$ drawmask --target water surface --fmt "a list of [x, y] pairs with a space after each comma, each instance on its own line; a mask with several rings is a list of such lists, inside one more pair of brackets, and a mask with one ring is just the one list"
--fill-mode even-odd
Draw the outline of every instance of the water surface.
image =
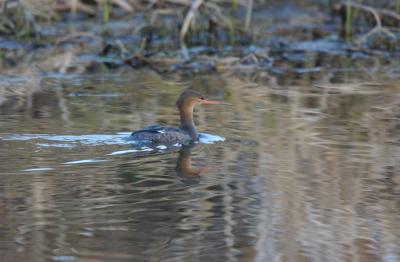
[[[203, 76], [186, 79], [162, 77], [150, 71], [116, 73], [48, 77], [42, 80], [42, 89], [11, 107], [2, 108], [0, 119], [0, 250], [4, 261], [348, 261], [400, 261], [400, 227], [399, 174], [400, 148], [400, 88], [394, 83], [374, 84], [351, 73], [330, 83], [316, 84], [311, 74], [289, 79], [284, 77], [266, 83], [237, 77]], [[196, 123], [201, 132], [222, 137], [226, 140], [198, 144], [189, 148], [132, 149], [123, 139], [131, 131], [154, 123], [174, 125], [179, 121], [174, 103], [180, 91], [191, 85], [209, 97], [225, 101], [231, 105], [196, 107]]]

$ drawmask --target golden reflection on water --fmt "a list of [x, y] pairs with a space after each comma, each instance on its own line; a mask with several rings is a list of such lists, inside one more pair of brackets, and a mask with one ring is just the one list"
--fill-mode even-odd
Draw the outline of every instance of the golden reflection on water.
[[[192, 86], [208, 96], [229, 102], [229, 107], [197, 107], [196, 120], [199, 130], [223, 136], [228, 140], [212, 145], [200, 145], [174, 153], [137, 157], [132, 155], [108, 158], [108, 162], [85, 165], [61, 165], [72, 160], [102, 158], [122, 146], [77, 146], [69, 149], [53, 147], [39, 148], [36, 141], [0, 141], [0, 155], [2, 178], [1, 224], [5, 232], [0, 238], [0, 249], [10, 261], [22, 259], [30, 255], [51, 260], [64, 259], [83, 261], [132, 261], [149, 257], [162, 261], [190, 261], [195, 259], [219, 261], [399, 261], [400, 229], [397, 222], [400, 218], [399, 183], [400, 137], [398, 131], [400, 123], [400, 97], [396, 87], [355, 81], [349, 84], [293, 85], [278, 85], [273, 81], [264, 84], [234, 77], [197, 77], [188, 82], [165, 80], [154, 74], [142, 73], [121, 77], [119, 82], [112, 78], [95, 81], [84, 79], [76, 83], [51, 84], [46, 92], [34, 94], [33, 100], [11, 118], [9, 113], [1, 117], [1, 134], [47, 133], [62, 134], [112, 133], [136, 129], [155, 123], [174, 125], [179, 118], [174, 106], [178, 92], [187, 86]], [[19, 171], [33, 167], [53, 167], [51, 171], [27, 173]], [[122, 96], [98, 96], [106, 92], [122, 93]], [[97, 85], [96, 96], [84, 96], [80, 94], [94, 94], [91, 85]]]

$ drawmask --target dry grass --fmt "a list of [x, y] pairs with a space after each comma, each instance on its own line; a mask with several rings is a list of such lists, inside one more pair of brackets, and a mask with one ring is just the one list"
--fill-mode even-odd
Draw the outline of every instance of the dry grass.
[[[90, 5], [81, 0], [0, 0], [0, 13], [4, 17], [0, 21], [0, 32], [13, 36], [20, 37], [40, 36], [40, 25], [44, 22], [50, 22], [59, 19], [61, 13], [69, 12], [86, 14], [90, 17], [100, 17], [105, 25], [112, 19], [115, 14], [123, 12], [133, 15], [138, 14], [144, 14], [146, 21], [140, 28], [146, 27], [161, 28], [165, 26], [162, 19], [166, 16], [174, 16], [178, 18], [180, 43], [186, 58], [190, 58], [186, 50], [186, 39], [205, 30], [212, 30], [208, 34], [215, 34], [216, 30], [224, 31], [229, 37], [233, 42], [236, 34], [240, 35], [249, 31], [251, 24], [252, 13], [254, 1], [236, 0], [210, 0], [206, 1], [200, 0], [193, 1], [189, 0], [160, 0], [156, 1], [146, 0], [96, 0], [94, 4]], [[238, 8], [244, 8], [246, 12], [245, 17], [234, 17], [232, 11]]]
[[[92, 17], [100, 17], [105, 25], [117, 13], [125, 12], [127, 14], [143, 14], [147, 17], [146, 26], [161, 27], [163, 22], [157, 24], [157, 20], [167, 15], [174, 15], [179, 18], [179, 40], [186, 58], [190, 57], [186, 50], [187, 40], [191, 35], [214, 29], [210, 27], [215, 27], [227, 34], [233, 44], [235, 37], [251, 33], [253, 10], [255, 6], [266, 5], [264, 0], [172, 0], [95, 0], [92, 5], [82, 0], [0, 0], [0, 13], [2, 17], [0, 21], [0, 33], [18, 36], [31, 36], [40, 34], [40, 23], [57, 20], [62, 12], [82, 13]], [[343, 28], [344, 34], [350, 41], [354, 25], [354, 20], [361, 15], [371, 18], [373, 28], [367, 33], [355, 39], [355, 43], [359, 45], [372, 36], [380, 35], [393, 39], [397, 37], [384, 24], [391, 23], [394, 27], [400, 25], [400, 16], [396, 11], [388, 9], [379, 9], [362, 3], [366, 1], [353, 1], [350, 0], [332, 4], [333, 11], [340, 14], [344, 23]], [[242, 17], [235, 17], [234, 12], [239, 8], [243, 8]], [[400, 0], [392, 0], [393, 10], [400, 6]]]

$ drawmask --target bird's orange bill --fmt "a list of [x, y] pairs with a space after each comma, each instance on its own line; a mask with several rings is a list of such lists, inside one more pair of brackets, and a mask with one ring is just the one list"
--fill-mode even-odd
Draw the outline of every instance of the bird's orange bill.
[[226, 104], [224, 102], [218, 101], [207, 100], [203, 100], [202, 99], [201, 104]]

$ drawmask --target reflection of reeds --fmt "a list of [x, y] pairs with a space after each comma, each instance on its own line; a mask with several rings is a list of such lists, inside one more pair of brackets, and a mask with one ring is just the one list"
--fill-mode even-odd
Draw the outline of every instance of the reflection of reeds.
[[[272, 261], [277, 257], [297, 257], [302, 253], [303, 260], [344, 261], [355, 253], [363, 261], [380, 261], [382, 247], [393, 246], [393, 254], [398, 254], [398, 213], [396, 208], [398, 204], [399, 136], [396, 128], [399, 123], [399, 100], [387, 86], [364, 84], [324, 84], [314, 88], [306, 84], [285, 86], [274, 84], [264, 85], [233, 77], [219, 79], [215, 75], [197, 79], [213, 91], [219, 91], [222, 81], [231, 94], [227, 101], [233, 105], [217, 110], [199, 107], [197, 113], [201, 128], [227, 137], [227, 142], [203, 147], [199, 145], [194, 151], [193, 161], [206, 161], [211, 171], [210, 176], [203, 177], [198, 185], [182, 185], [173, 171], [176, 155], [137, 159], [133, 158], [113, 159], [109, 165], [59, 169], [44, 182], [42, 174], [24, 176], [16, 191], [14, 186], [19, 176], [3, 175], [6, 185], [4, 194], [8, 205], [21, 194], [32, 201], [20, 204], [20, 209], [28, 205], [32, 212], [20, 212], [14, 209], [5, 209], [9, 217], [15, 218], [18, 223], [5, 220], [3, 224], [12, 229], [17, 225], [27, 225], [35, 213], [35, 222], [53, 226], [51, 233], [29, 238], [24, 230], [16, 234], [25, 241], [24, 245], [42, 247], [42, 242], [51, 243], [58, 239], [57, 248], [62, 249], [87, 242], [105, 245], [109, 243], [124, 243], [120, 234], [128, 230], [129, 240], [139, 244], [129, 249], [134, 254], [141, 254], [143, 246], [150, 246], [156, 242], [161, 228], [171, 242], [160, 244], [159, 252], [169, 255], [179, 250], [184, 254], [194, 249], [201, 255], [201, 248], [212, 242], [220, 242], [216, 250], [206, 247], [217, 254], [224, 248], [224, 257], [235, 256], [240, 249], [241, 260]], [[127, 95], [114, 99], [68, 97], [67, 93], [96, 84], [93, 80], [79, 81], [79, 86], [66, 84], [64, 88], [66, 103], [71, 112], [70, 119], [75, 127], [90, 132], [138, 128], [163, 120], [170, 124], [175, 124], [174, 98], [181, 91], [173, 81], [167, 83], [157, 75], [145, 70], [135, 74], [130, 71], [116, 79], [103, 80], [96, 91], [114, 89]], [[28, 149], [17, 152], [24, 157], [9, 157], [12, 162], [1, 167], [13, 171], [28, 164], [42, 166], [52, 161], [66, 161], [74, 157], [90, 154], [102, 157], [111, 147], [90, 149], [81, 146], [79, 150], [54, 149], [54, 153], [42, 149], [40, 157]], [[95, 227], [93, 237], [62, 238], [83, 224]], [[102, 230], [92, 225], [109, 226], [118, 221], [119, 228], [110, 228], [112, 238], [95, 237]], [[152, 220], [147, 227], [143, 226], [159, 209], [171, 218], [165, 222]], [[42, 105], [57, 113], [57, 103], [49, 104], [50, 99], [42, 99], [41, 104], [33, 103], [39, 110]], [[7, 156], [13, 148], [0, 147]], [[80, 176], [72, 176], [71, 171], [82, 170]], [[167, 182], [156, 186], [158, 179]], [[96, 253], [96, 257], [104, 257], [105, 253]], [[59, 132], [67, 132], [61, 124]], [[167, 90], [161, 95], [155, 90]], [[119, 258], [127, 255], [119, 251]], [[240, 142], [230, 143], [235, 137]], [[136, 83], [129, 87], [124, 83]], [[64, 226], [67, 217], [69, 226]], [[39, 193], [48, 192], [45, 196]]]

